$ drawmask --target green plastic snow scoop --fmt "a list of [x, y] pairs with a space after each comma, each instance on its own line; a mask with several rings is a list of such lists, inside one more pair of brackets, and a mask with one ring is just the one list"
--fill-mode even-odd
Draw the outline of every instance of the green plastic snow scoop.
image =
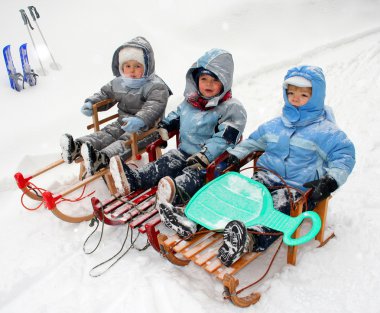
[[[310, 211], [304, 212], [296, 217], [291, 217], [274, 209], [273, 202], [270, 192], [264, 185], [236, 172], [229, 172], [220, 176], [203, 187], [194, 195], [186, 207], [185, 213], [188, 218], [208, 229], [215, 230], [223, 230], [226, 224], [232, 220], [240, 220], [248, 227], [256, 225], [263, 225], [284, 233], [283, 239], [285, 244], [292, 246], [299, 245], [307, 242], [315, 237], [321, 228], [321, 220], [317, 213]], [[312, 222], [312, 227], [308, 233], [297, 239], [291, 238], [292, 235], [305, 218], [310, 218]]]

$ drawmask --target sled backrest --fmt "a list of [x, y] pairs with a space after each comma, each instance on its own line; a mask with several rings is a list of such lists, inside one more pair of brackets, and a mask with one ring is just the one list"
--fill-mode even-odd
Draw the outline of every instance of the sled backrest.
[[[321, 245], [323, 245], [327, 242], [329, 238], [326, 241], [324, 237], [325, 232], [326, 222], [327, 218], [328, 204], [331, 198], [331, 196], [319, 202], [316, 206], [313, 211], [318, 214], [321, 221], [321, 226], [319, 231], [315, 237], [316, 240], [320, 242]], [[302, 198], [298, 201], [297, 201], [290, 213], [290, 216], [295, 217], [299, 216], [304, 210], [306, 204], [307, 198]], [[296, 265], [296, 260], [297, 256], [298, 246], [289, 246], [287, 256], [287, 263], [289, 264]], [[292, 238], [299, 238], [301, 230], [301, 224], [293, 234]]]
[[93, 123], [87, 126], [87, 130], [94, 129], [94, 133], [95, 132], [100, 130], [100, 125], [117, 118], [120, 115], [116, 113], [100, 120], [99, 119], [99, 113], [98, 109], [102, 107], [112, 103], [116, 101], [113, 99], [105, 99], [105, 100], [95, 103], [92, 108], [93, 110], [93, 116], [92, 114]]
[[[161, 156], [161, 148], [166, 148], [168, 143], [164, 139], [160, 138], [155, 141], [146, 147], [146, 151], [148, 154], [149, 158], [149, 162], [153, 162], [154, 161]], [[174, 137], [176, 138], [176, 145], [178, 148], [179, 142], [179, 130], [175, 130], [168, 133], [169, 140], [170, 139]]]
[[[118, 118], [119, 114], [117, 113], [109, 116], [99, 120], [99, 110], [100, 108], [115, 102], [117, 100], [111, 99], [106, 99], [101, 101], [94, 104], [92, 108], [93, 110], [93, 116], [92, 114], [93, 123], [88, 125], [87, 130], [94, 129], [94, 133], [95, 132], [100, 130], [100, 125], [108, 122]], [[130, 140], [124, 143], [128, 146], [131, 146], [132, 154], [132, 159], [139, 159], [141, 154], [147, 150], [144, 148], [139, 150], [138, 145], [138, 141], [148, 136], [157, 131], [155, 127], [150, 129], [145, 132], [137, 134], [138, 133], [133, 133]], [[160, 147], [158, 147], [156, 154], [161, 155]]]

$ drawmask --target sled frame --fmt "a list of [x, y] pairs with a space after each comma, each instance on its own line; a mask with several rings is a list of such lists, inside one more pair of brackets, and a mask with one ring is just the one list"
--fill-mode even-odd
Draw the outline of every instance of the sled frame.
[[[100, 221], [112, 226], [123, 225], [128, 223], [131, 228], [138, 228], [139, 232], [143, 234], [147, 233], [145, 226], [149, 224], [150, 232], [155, 232], [155, 226], [161, 222], [158, 212], [155, 208], [155, 202], [157, 186], [155, 186], [147, 190], [138, 190], [131, 193], [129, 195], [121, 196], [114, 192], [114, 197], [103, 202], [93, 196], [91, 200], [93, 211], [93, 215]], [[160, 138], [155, 141], [146, 147], [146, 151], [148, 154], [149, 162], [155, 161], [159, 157], [161, 156], [161, 148], [167, 146], [167, 142], [161, 138]], [[178, 146], [179, 140], [179, 132], [176, 130], [169, 132], [169, 139], [175, 137]]]
[[[66, 196], [92, 182], [100, 178], [103, 178], [111, 194], [116, 194], [117, 191], [109, 169], [103, 169], [91, 176], [84, 179], [85, 169], [82, 158], [80, 158], [74, 161], [75, 163], [79, 163], [79, 181], [68, 189], [58, 195], [54, 195], [49, 190], [42, 193], [33, 189], [30, 185], [31, 180], [65, 163], [63, 159], [60, 159], [56, 161], [26, 177], [21, 173], [19, 172], [14, 175], [16, 182], [18, 186], [26, 196], [36, 201], [43, 201], [46, 208], [59, 218], [67, 222], [73, 223], [77, 223], [90, 220], [94, 217], [93, 213], [87, 214], [80, 216], [71, 216], [64, 213], [57, 208], [57, 200], [58, 200]], [[93, 105], [93, 116], [92, 114], [93, 123], [87, 126], [87, 130], [94, 129], [94, 132], [99, 131], [101, 125], [118, 117], [118, 113], [99, 120], [99, 109], [104, 106], [114, 102], [114, 99], [107, 99], [94, 104]], [[156, 127], [140, 134], [134, 133], [131, 135], [131, 139], [125, 142], [125, 145], [131, 146], [132, 153], [131, 160], [141, 159], [141, 154], [147, 151], [146, 147], [142, 149], [138, 150], [138, 141], [157, 131]], [[155, 156], [161, 156], [161, 150], [159, 146], [154, 152]]]

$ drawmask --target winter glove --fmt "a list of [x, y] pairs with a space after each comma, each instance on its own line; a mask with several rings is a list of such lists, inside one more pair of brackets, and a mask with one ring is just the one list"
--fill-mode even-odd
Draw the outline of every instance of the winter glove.
[[168, 124], [162, 121], [161, 120], [158, 124], [158, 131], [161, 137], [164, 141], [168, 141], [169, 139], [168, 128], [167, 130]]
[[93, 105], [91, 101], [88, 101], [84, 103], [84, 104], [81, 108], [81, 113], [89, 117], [92, 116], [93, 112], [92, 107]]
[[198, 170], [205, 169], [209, 164], [210, 163], [204, 153], [200, 152], [191, 156], [186, 160], [188, 168], [189, 167], [191, 167]]
[[328, 175], [324, 176], [319, 180], [316, 180], [305, 183], [303, 186], [307, 188], [312, 188], [313, 190], [310, 199], [315, 202], [318, 202], [325, 199], [330, 196], [331, 193], [335, 191], [338, 187], [338, 185], [335, 179]]
[[141, 118], [137, 117], [126, 117], [121, 120], [125, 123], [126, 123], [125, 125], [121, 127], [125, 132], [131, 134], [136, 132], [140, 130], [146, 126], [144, 121]]
[[236, 156], [232, 154], [230, 154], [227, 159], [226, 161], [229, 166], [231, 166], [231, 165], [238, 168], [240, 167], [240, 159]]

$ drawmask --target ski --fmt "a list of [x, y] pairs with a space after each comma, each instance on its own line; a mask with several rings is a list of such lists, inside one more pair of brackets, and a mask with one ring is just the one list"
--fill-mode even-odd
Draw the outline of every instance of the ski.
[[26, 82], [31, 86], [35, 86], [37, 82], [37, 76], [38, 76], [31, 67], [29, 62], [27, 50], [27, 44], [25, 43], [20, 46], [19, 50], [23, 71], [23, 77], [24, 82]]
[[24, 87], [22, 82], [23, 82], [23, 77], [21, 73], [17, 73], [16, 69], [14, 65], [10, 49], [10, 45], [7, 45], [7, 46], [3, 48], [3, 53], [6, 66], [11, 86], [11, 88], [16, 90], [17, 91], [21, 91]]

